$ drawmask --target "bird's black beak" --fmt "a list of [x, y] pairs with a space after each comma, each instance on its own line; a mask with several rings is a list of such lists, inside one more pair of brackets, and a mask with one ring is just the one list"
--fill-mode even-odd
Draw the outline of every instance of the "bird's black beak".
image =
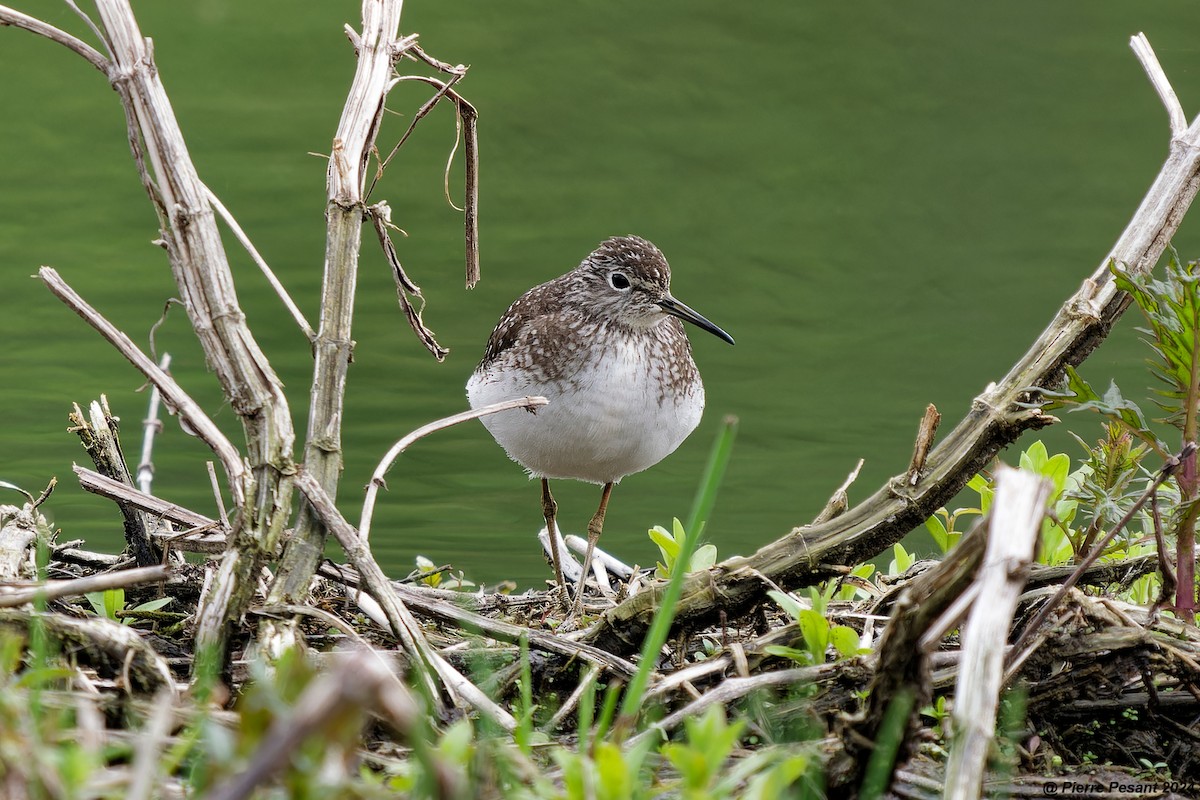
[[657, 302], [663, 311], [687, 322], [691, 323], [704, 330], [733, 345], [735, 341], [728, 333], [688, 306], [668, 294]]

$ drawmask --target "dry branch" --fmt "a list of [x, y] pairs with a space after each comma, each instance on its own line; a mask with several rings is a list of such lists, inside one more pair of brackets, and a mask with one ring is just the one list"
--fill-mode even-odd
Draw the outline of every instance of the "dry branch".
[[128, 336], [114, 326], [70, 287], [52, 267], [42, 267], [38, 274], [49, 290], [95, 329], [160, 390], [164, 400], [185, 425], [210, 447], [220, 460], [229, 478], [229, 485], [236, 498], [243, 499], [241, 481], [245, 468], [238, 451], [196, 402], [176, 383], [174, 379], [138, 348]]
[[142, 36], [127, 0], [97, 0], [100, 23], [112, 60], [108, 76], [121, 97], [129, 129], [130, 143], [145, 186], [159, 214], [161, 242], [166, 249], [179, 292], [210, 367], [216, 374], [229, 403], [243, 424], [249, 467], [233, 489], [238, 517], [234, 539], [197, 614], [197, 645], [223, 649], [227, 622], [241, 617], [251, 600], [260, 566], [275, 552], [291, 507], [294, 433], [283, 387], [256, 342], [238, 302], [233, 279], [206, 190], [193, 165], [157, 69], [148, 40]]
[[[331, 498], [336, 498], [342, 463], [341, 430], [346, 379], [353, 349], [352, 326], [363, 218], [365, 214], [364, 189], [368, 163], [382, 119], [389, 82], [392, 76], [402, 4], [401, 0], [363, 0], [361, 33], [351, 32], [357, 58], [356, 70], [334, 138], [327, 171], [326, 243], [319, 323], [313, 346], [314, 364], [304, 456], [305, 469]], [[294, 535], [285, 548], [277, 577], [267, 599], [270, 605], [297, 602], [305, 597], [323, 551], [326, 533], [310, 504], [302, 501]], [[270, 638], [283, 632], [263, 629], [264, 637]]]
[[987, 548], [976, 583], [979, 599], [973, 605], [962, 636], [962, 651], [953, 712], [954, 736], [946, 769], [944, 798], [953, 800], [977, 797], [982, 789], [989, 751], [993, 738], [1002, 682], [1005, 649], [1014, 613], [1034, 556], [1046, 504], [1052, 487], [1048, 481], [1032, 473], [1005, 468], [998, 471]]
[[39, 612], [16, 608], [0, 608], [0, 628], [19, 636], [27, 635], [32, 620], [35, 616], [50, 636], [70, 646], [76, 659], [89, 661], [116, 675], [128, 676], [128, 689], [155, 690], [161, 687], [174, 688], [174, 680], [166, 663], [141, 637], [133, 628], [101, 617], [81, 619], [60, 614]]
[[[230, 270], [205, 188], [196, 173], [154, 61], [149, 41], [141, 35], [128, 0], [97, 0], [101, 34], [111, 59], [97, 61], [54, 30], [23, 26], [63, 43], [101, 67], [120, 96], [127, 123], [129, 141], [142, 183], [155, 207], [160, 225], [160, 242], [166, 250], [180, 294], [208, 362], [219, 379], [228, 402], [241, 419], [246, 439], [248, 468], [213, 426], [204, 440], [217, 451], [226, 470], [239, 515], [236, 540], [229, 549], [198, 612], [197, 639], [200, 646], [223, 649], [226, 622], [241, 617], [254, 592], [256, 575], [265, 558], [273, 555], [290, 510], [293, 434], [289, 410], [281, 385], [256, 342], [239, 306]], [[90, 321], [118, 346], [169, 398], [174, 383], [116, 330], [105, 331], [94, 317]], [[12, 21], [15, 12], [0, 8], [0, 21]], [[200, 413], [194, 422], [212, 424]], [[43, 269], [43, 280], [58, 277]]]
[[[1173, 132], [1169, 156], [1126, 229], [1079, 291], [1066, 301], [1050, 324], [1001, 381], [990, 385], [973, 403], [970, 411], [929, 455], [923, 472], [912, 486], [904, 473], [890, 480], [863, 504], [830, 521], [796, 529], [747, 557], [733, 557], [707, 571], [689, 576], [677, 612], [676, 627], [697, 627], [713, 622], [721, 612], [732, 617], [746, 612], [763, 596], [762, 575], [787, 588], [815, 583], [880, 553], [911, 531], [947, 502], [1004, 447], [1025, 432], [1057, 421], [1039, 410], [1043, 389], [1060, 386], [1066, 366], [1077, 366], [1098, 346], [1130, 303], [1130, 298], [1116, 288], [1109, 267], [1115, 262], [1134, 275], [1152, 270], [1200, 188], [1200, 122], [1199, 118], [1185, 130]], [[616, 652], [632, 652], [638, 647], [658, 608], [662, 587], [639, 593], [612, 610], [589, 632], [588, 641]], [[1140, 52], [1148, 72], [1161, 71]]]
[[[117, 422], [108, 408], [107, 398], [102, 394], [100, 402], [91, 402], [87, 419], [77, 403], [70, 417], [73, 431], [79, 435], [86, 451], [100, 472], [111, 479], [132, 488], [133, 482], [124, 457], [119, 437]], [[126, 545], [138, 565], [143, 567], [160, 563], [162, 559], [161, 549], [151, 540], [150, 533], [156, 522], [140, 510], [126, 503], [117, 501], [124, 520], [124, 532]]]
[[457, 705], [470, 705], [507, 731], [515, 729], [516, 721], [509, 713], [490, 700], [430, 647], [420, 627], [397, 594], [371, 554], [365, 541], [341, 515], [315, 479], [303, 471], [296, 476], [296, 484], [320, 518], [321, 523], [332, 532], [361, 577], [362, 582], [372, 598], [383, 608], [393, 633], [404, 646], [413, 664], [416, 679], [422, 682], [426, 693], [438, 705], [439, 716], [446, 716], [441, 701], [441, 694], [433, 679], [435, 674]]
[[23, 586], [14, 591], [8, 591], [6, 586], [0, 593], [0, 608], [13, 608], [32, 602], [40, 596], [48, 601], [64, 597], [75, 596], [162, 581], [169, 577], [169, 568], [163, 565], [157, 565], [101, 574], [72, 580], [51, 580], [32, 586]]

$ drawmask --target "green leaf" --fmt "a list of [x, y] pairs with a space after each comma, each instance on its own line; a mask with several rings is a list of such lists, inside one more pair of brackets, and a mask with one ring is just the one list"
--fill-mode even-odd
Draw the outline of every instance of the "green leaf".
[[770, 590], [766, 593], [773, 600], [794, 620], [799, 622], [802, 613], [807, 610], [802, 604], [789, 594], [774, 590]]
[[689, 572], [694, 572], [708, 569], [717, 563], [717, 548], [711, 544], [706, 544], [699, 547], [696, 552], [692, 557], [689, 566]]
[[810, 610], [805, 610], [800, 612], [798, 619], [798, 624], [807, 647], [812, 654], [815, 663], [823, 663], [825, 659], [825, 653], [829, 645], [829, 634], [830, 624], [826, 618], [816, 611]]
[[835, 625], [830, 629], [829, 636], [830, 642], [841, 657], [846, 658], [854, 657], [860, 653], [860, 636], [852, 627], [841, 625]]
[[440, 584], [442, 579], [442, 573], [437, 571], [438, 567], [433, 561], [428, 558], [418, 554], [415, 559], [416, 566], [420, 576], [420, 582], [433, 588], [437, 588]]
[[895, 567], [894, 574], [902, 574], [908, 570], [915, 562], [915, 557], [906, 550], [901, 543], [897, 542], [893, 547]]
[[925, 520], [925, 526], [941, 551], [945, 554], [949, 549], [949, 534], [944, 524], [938, 516], [932, 516]]
[[1039, 440], [1034, 442], [1020, 455], [1019, 464], [1020, 468], [1041, 474], [1048, 459], [1047, 451], [1044, 443]]
[[967, 487], [977, 492], [980, 496], [980, 514], [986, 514], [990, 507], [994, 493], [994, 489], [991, 482], [981, 474], [977, 474], [967, 483]]
[[125, 608], [125, 592], [121, 587], [100, 592], [86, 593], [85, 597], [97, 615], [113, 620], [117, 620], [117, 612]]
[[680, 542], [677, 542], [667, 530], [661, 526], [655, 526], [649, 530], [648, 534], [652, 541], [658, 546], [664, 557], [669, 563], [673, 563], [677, 557], [680, 549]]
[[164, 597], [148, 601], [137, 606], [129, 610], [136, 611], [155, 611], [165, 607], [175, 599], [171, 597]]
[[776, 656], [789, 659], [803, 665], [811, 665], [813, 662], [812, 654], [807, 651], [785, 646], [777, 645], [770, 645], [763, 648], [765, 653]]

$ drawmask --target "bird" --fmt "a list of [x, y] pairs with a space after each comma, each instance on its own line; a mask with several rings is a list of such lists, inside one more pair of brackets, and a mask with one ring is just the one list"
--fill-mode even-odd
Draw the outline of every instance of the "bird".
[[581, 612], [584, 587], [595, 545], [601, 534], [612, 487], [624, 477], [646, 470], [673, 452], [699, 425], [705, 403], [704, 387], [683, 322], [687, 322], [733, 345], [734, 337], [670, 294], [671, 267], [660, 249], [644, 238], [630, 235], [607, 238], [573, 270], [529, 290], [509, 306], [492, 331], [482, 358], [467, 383], [468, 400], [473, 409], [521, 396], [542, 395], [550, 402], [534, 412], [516, 408], [480, 418], [482, 423], [508, 456], [541, 482], [542, 502], [557, 585], [565, 591], [556, 530], [557, 505], [550, 490], [550, 479], [570, 479], [603, 486], [599, 504], [588, 526], [588, 544], [575, 596], [575, 613]]

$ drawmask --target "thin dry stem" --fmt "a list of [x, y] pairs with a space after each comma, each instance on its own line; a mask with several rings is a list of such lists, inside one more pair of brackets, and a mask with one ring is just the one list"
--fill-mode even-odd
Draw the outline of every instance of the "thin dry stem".
[[53, 268], [44, 266], [37, 273], [50, 291], [96, 330], [161, 391], [164, 400], [186, 426], [211, 448], [221, 462], [228, 477], [228, 485], [239, 505], [243, 504], [242, 478], [246, 469], [237, 450], [199, 406], [173, 379], [138, 348], [127, 335], [115, 327], [68, 285]]
[[205, 186], [204, 189], [210, 202], [261, 271], [296, 323], [310, 343], [316, 339], [316, 333], [283, 285], [249, 238], [236, 219], [209, 187]]
[[386, 486], [385, 475], [399, 456], [416, 441], [430, 434], [461, 423], [506, 410], [523, 408], [531, 412], [549, 402], [546, 398], [538, 396], [528, 396], [489, 405], [481, 408], [463, 412], [429, 423], [413, 431], [396, 442], [387, 452], [378, 465], [368, 485], [360, 519], [359, 534], [364, 541], [368, 538], [376, 499], [380, 487]]

